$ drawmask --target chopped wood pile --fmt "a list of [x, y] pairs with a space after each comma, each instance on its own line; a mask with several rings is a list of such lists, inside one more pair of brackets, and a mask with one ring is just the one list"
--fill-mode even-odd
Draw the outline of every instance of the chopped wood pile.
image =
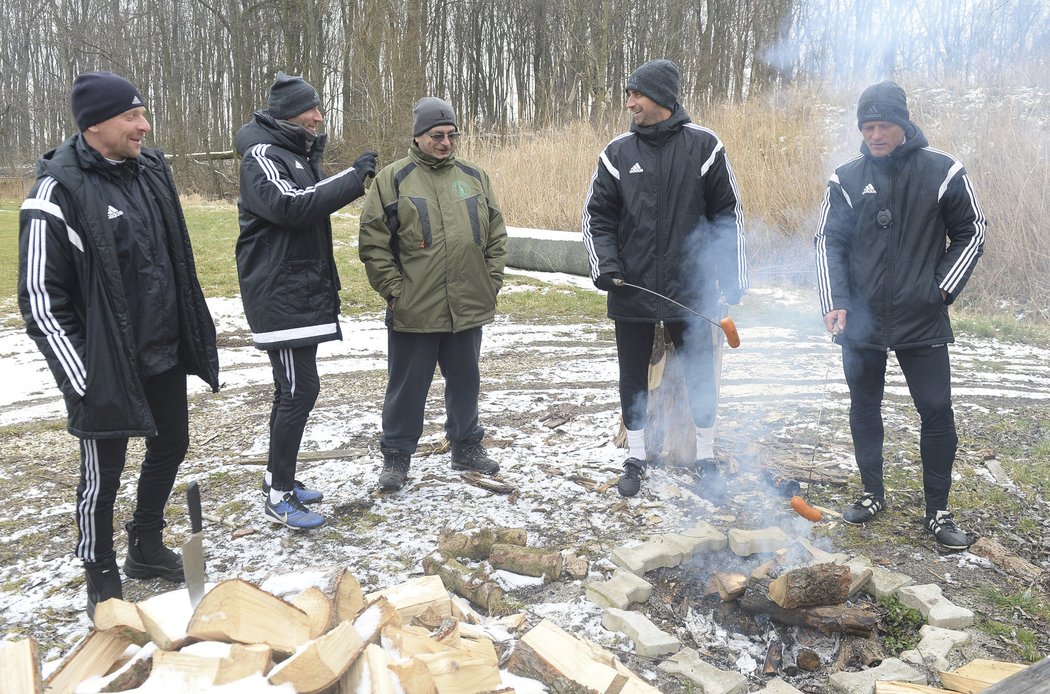
[[608, 652], [545, 621], [518, 638], [510, 634], [525, 627], [523, 614], [484, 619], [465, 601], [450, 594], [438, 574], [421, 577], [366, 595], [350, 570], [341, 570], [326, 578], [324, 587], [311, 586], [286, 600], [241, 579], [231, 579], [212, 586], [194, 610], [186, 590], [173, 591], [133, 604], [115, 598], [97, 605], [94, 628], [47, 678], [41, 678], [33, 640], [12, 641], [0, 648], [0, 660], [5, 680], [19, 692], [56, 692], [204, 691], [241, 681], [253, 692], [287, 684], [297, 692], [404, 692], [408, 694], [511, 693], [514, 689], [503, 684], [499, 655], [517, 641], [512, 653], [503, 653], [507, 671], [518, 677], [535, 679], [552, 691], [658, 692]]

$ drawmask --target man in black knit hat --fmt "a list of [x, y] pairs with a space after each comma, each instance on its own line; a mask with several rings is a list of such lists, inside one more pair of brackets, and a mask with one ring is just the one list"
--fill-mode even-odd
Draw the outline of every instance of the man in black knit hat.
[[279, 72], [269, 90], [268, 109], [257, 111], [236, 135], [236, 148], [241, 158], [239, 212], [240, 233], [236, 246], [236, 259], [243, 306], [255, 346], [268, 352], [274, 380], [274, 396], [269, 417], [269, 460], [262, 484], [265, 519], [295, 529], [316, 528], [325, 522], [322, 515], [305, 507], [321, 501], [324, 495], [295, 479], [297, 457], [305, 427], [321, 387], [315, 361], [319, 342], [341, 339], [339, 279], [334, 257], [330, 215], [364, 194], [366, 181], [375, 174], [376, 154], [368, 151], [359, 156], [352, 166], [326, 178], [319, 167], [327, 137], [319, 131], [324, 120], [318, 91], [301, 77]]
[[626, 107], [634, 119], [629, 132], [612, 140], [601, 154], [583, 210], [583, 235], [594, 285], [608, 293], [608, 316], [614, 320], [619, 368], [619, 395], [629, 451], [617, 489], [623, 497], [637, 494], [648, 463], [661, 451], [646, 451], [644, 434], [648, 404], [648, 369], [656, 326], [663, 323], [682, 360], [696, 439], [695, 474], [700, 494], [719, 503], [727, 491], [713, 453], [722, 331], [679, 305], [620, 283], [625, 282], [653, 290], [708, 317], [721, 318], [722, 303], [738, 304], [748, 286], [740, 198], [726, 151], [715, 133], [694, 123], [678, 101], [679, 76], [676, 64], [663, 59], [646, 62], [632, 73], [626, 83]]
[[888, 353], [894, 351], [921, 419], [920, 447], [925, 503], [925, 527], [944, 548], [965, 549], [971, 539], [957, 527], [947, 506], [957, 442], [951, 398], [948, 344], [954, 341], [947, 307], [959, 297], [983, 250], [986, 221], [964, 166], [951, 155], [930, 148], [924, 134], [910, 119], [905, 91], [890, 80], [866, 88], [858, 101], [857, 118], [863, 141], [858, 155], [836, 169], [828, 184], [815, 237], [819, 299], [826, 328], [842, 347], [843, 367], [851, 398], [850, 427], [864, 492], [843, 514], [843, 521], [856, 524], [867, 523], [887, 507], [883, 476], [883, 423], [881, 413]]
[[139, 90], [124, 78], [106, 71], [80, 74], [73, 83], [71, 105], [80, 132], [41, 157], [37, 165], [38, 179], [22, 206], [20, 221], [19, 301], [28, 332], [43, 353], [67, 404], [67, 430], [81, 441], [80, 481], [76, 490], [77, 556], [83, 561], [86, 575], [88, 616], [93, 617], [96, 603], [123, 595], [113, 542], [113, 512], [130, 436], [146, 437], [146, 451], [139, 476], [133, 520], [126, 523], [129, 545], [124, 568], [127, 577], [184, 581], [181, 557], [163, 544], [164, 509], [189, 443], [186, 386], [187, 373], [201, 377], [215, 391], [219, 388], [215, 330], [197, 279], [188, 233], [172, 177], [161, 152], [142, 146], [151, 128]]

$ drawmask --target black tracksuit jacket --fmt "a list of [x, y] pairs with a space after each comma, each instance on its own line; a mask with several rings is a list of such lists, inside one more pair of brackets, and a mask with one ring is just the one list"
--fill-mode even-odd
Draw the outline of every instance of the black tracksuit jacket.
[[[23, 204], [20, 219], [19, 304], [30, 336], [42, 352], [66, 402], [68, 432], [82, 438], [113, 438], [155, 435], [156, 427], [143, 391], [143, 379], [174, 364], [166, 344], [175, 339], [178, 361], [217, 391], [219, 387], [215, 329], [197, 278], [188, 231], [169, 168], [159, 150], [143, 148], [137, 160], [112, 167], [77, 134], [37, 161], [37, 181]], [[128, 234], [149, 234], [163, 249], [148, 241], [158, 263], [170, 263], [170, 268], [149, 265], [149, 249], [133, 262], [139, 277], [126, 277]], [[151, 194], [155, 206], [134, 197]], [[166, 316], [152, 315], [159, 308]]]
[[[600, 156], [583, 212], [583, 241], [588, 252], [592, 279], [601, 274], [620, 273], [626, 281], [659, 292], [708, 316], [716, 317], [720, 292], [730, 304], [737, 304], [748, 286], [741, 207], [736, 182], [723, 146], [714, 132], [693, 123], [679, 104], [668, 119], [652, 126], [635, 126], [610, 142]], [[664, 320], [678, 321], [693, 318], [689, 312], [648, 293], [630, 289], [616, 289], [608, 294], [608, 317], [617, 320], [654, 323]]]
[[[837, 309], [847, 310], [846, 332], [836, 339], [856, 347], [886, 350], [906, 349], [949, 343], [954, 340], [947, 308], [960, 294], [983, 251], [986, 220], [963, 165], [949, 154], [930, 148], [924, 134], [912, 123], [905, 128], [906, 140], [887, 157], [873, 158], [864, 143], [860, 154], [837, 168], [829, 180], [815, 237], [818, 286], [822, 315]], [[884, 228], [876, 218], [880, 210], [887, 209], [893, 222]]]

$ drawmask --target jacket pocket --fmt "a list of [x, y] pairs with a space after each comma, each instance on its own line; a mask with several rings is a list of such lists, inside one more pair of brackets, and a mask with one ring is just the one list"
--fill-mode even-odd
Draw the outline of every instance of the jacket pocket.
[[420, 224], [419, 225], [422, 239], [419, 242], [419, 248], [429, 248], [432, 244], [432, 229], [427, 200], [423, 197], [409, 196], [409, 198], [416, 210]]
[[299, 314], [319, 310], [325, 305], [331, 292], [331, 283], [323, 271], [323, 262], [318, 259], [296, 259], [282, 261], [278, 268], [278, 277], [275, 286], [276, 290], [272, 294], [272, 310], [279, 315]]

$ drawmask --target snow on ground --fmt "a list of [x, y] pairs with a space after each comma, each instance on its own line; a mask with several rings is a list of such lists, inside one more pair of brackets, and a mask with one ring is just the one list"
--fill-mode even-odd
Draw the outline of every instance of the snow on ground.
[[[177, 483], [200, 479], [206, 513], [253, 533], [236, 537], [223, 524], [207, 523], [204, 543], [210, 581], [239, 577], [259, 583], [283, 575], [280, 593], [291, 594], [309, 586], [322, 566], [350, 566], [367, 591], [386, 587], [421, 573], [420, 560], [435, 548], [438, 531], [490, 526], [526, 527], [532, 544], [571, 549], [598, 561], [616, 546], [715, 517], [719, 511], [680, 485], [670, 471], [654, 469], [639, 496], [624, 502], [607, 484], [615, 481], [625, 453], [610, 442], [618, 421], [617, 370], [611, 323], [520, 325], [501, 317], [484, 332], [481, 414], [491, 453], [504, 468], [500, 478], [517, 489], [515, 495], [497, 495], [464, 483], [449, 467], [447, 454], [414, 457], [409, 486], [395, 495], [376, 492], [378, 434], [385, 377], [385, 331], [379, 315], [343, 320], [344, 341], [324, 343], [319, 350], [322, 393], [304, 436], [302, 451], [348, 450], [347, 457], [300, 464], [298, 478], [327, 494], [319, 509], [330, 521], [317, 532], [296, 533], [263, 521], [259, 488], [263, 467], [244, 464], [244, 457], [264, 454], [271, 375], [266, 354], [244, 345], [246, 328], [238, 299], [213, 299], [209, 303], [224, 347], [220, 354], [222, 392], [212, 396], [198, 379], [191, 379], [193, 445]], [[852, 468], [843, 416], [849, 406], [837, 349], [823, 334], [813, 297], [796, 289], [758, 288], [734, 312], [744, 345], [724, 352], [720, 418], [738, 439], [759, 442], [817, 433], [826, 443], [818, 455]], [[30, 633], [46, 643], [45, 660], [57, 657], [86, 630], [82, 569], [74, 557], [73, 498], [77, 462], [75, 440], [62, 432], [44, 431], [56, 473], [25, 492], [17, 505], [5, 505], [4, 521], [33, 520], [29, 526], [0, 538], [6, 544], [40, 532], [47, 533], [34, 550], [0, 569], [0, 609], [4, 634]], [[952, 349], [957, 408], [1017, 409], [1050, 401], [1050, 350], [993, 341], [962, 339]], [[46, 365], [24, 333], [9, 320], [0, 331], [5, 386], [0, 393], [0, 427], [64, 418], [64, 410]], [[600, 643], [629, 649], [629, 643], [600, 627], [601, 611], [583, 598], [577, 582], [560, 598], [527, 605], [532, 617], [546, 617]], [[887, 392], [888, 418], [906, 422], [913, 416], [902, 376], [891, 367]], [[432, 388], [422, 449], [442, 440], [441, 377]], [[169, 506], [169, 537], [180, 544], [190, 533], [179, 496]], [[22, 465], [37, 464], [34, 453], [5, 450], [0, 482], [6, 484]], [[162, 582], [125, 581], [127, 597], [138, 599], [172, 588]], [[134, 502], [134, 473], [126, 472], [118, 500], [118, 524]], [[532, 272], [523, 274], [556, 285], [591, 286], [586, 278]], [[501, 575], [509, 590], [538, 590], [528, 581]], [[568, 412], [565, 423], [549, 426], [547, 415]], [[123, 554], [123, 532], [117, 532], [119, 559]], [[139, 451], [133, 443], [129, 469]], [[506, 291], [531, 291], [511, 284]]]

